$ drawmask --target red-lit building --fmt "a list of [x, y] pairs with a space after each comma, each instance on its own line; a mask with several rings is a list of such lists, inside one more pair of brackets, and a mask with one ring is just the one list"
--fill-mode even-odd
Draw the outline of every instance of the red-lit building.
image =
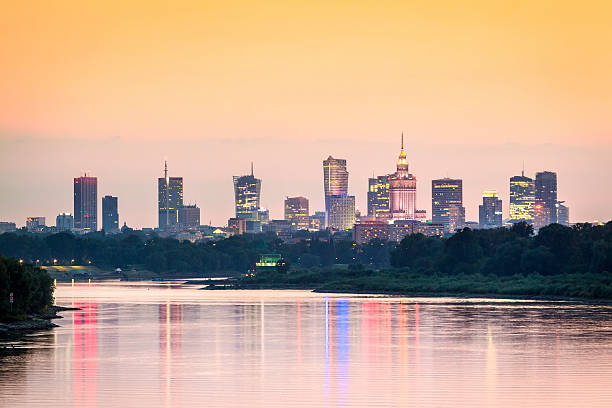
[[83, 177], [74, 178], [74, 228], [84, 232], [92, 232], [97, 230], [97, 177], [89, 177], [85, 174]]

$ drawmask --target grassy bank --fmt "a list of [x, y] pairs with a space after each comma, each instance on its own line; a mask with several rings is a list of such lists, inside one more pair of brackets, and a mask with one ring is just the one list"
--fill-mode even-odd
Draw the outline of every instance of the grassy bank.
[[244, 277], [234, 283], [233, 288], [249, 288], [283, 289], [292, 288], [311, 289], [322, 292], [367, 293], [382, 293], [408, 295], [422, 294], [457, 295], [493, 295], [515, 297], [554, 298], [570, 298], [612, 300], [612, 273], [582, 273], [551, 275], [532, 274], [496, 275], [484, 275], [476, 273], [451, 275], [418, 273], [403, 269], [394, 269], [378, 271], [358, 270], [328, 270], [314, 269], [285, 274], [270, 272], [248, 277]]

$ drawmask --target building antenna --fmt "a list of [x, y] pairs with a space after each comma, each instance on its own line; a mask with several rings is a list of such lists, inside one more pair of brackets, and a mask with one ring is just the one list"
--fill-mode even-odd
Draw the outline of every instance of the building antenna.
[[168, 228], [169, 220], [169, 181], [167, 164], [167, 160], [165, 160], [164, 170], [165, 184], [165, 205], [166, 219], [166, 223], [165, 227]]
[[402, 130], [401, 137], [401, 150], [405, 149], [404, 148], [404, 137], [403, 132]]
[[253, 166], [253, 162], [251, 162], [251, 176], [254, 176]]
[[524, 164], [524, 160], [523, 159], [522, 166], [522, 177], [524, 177], [524, 168], [525, 168]]

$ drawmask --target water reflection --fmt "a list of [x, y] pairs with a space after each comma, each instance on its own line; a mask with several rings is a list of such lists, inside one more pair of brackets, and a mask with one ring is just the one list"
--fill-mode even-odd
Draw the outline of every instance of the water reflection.
[[[318, 407], [406, 406], [533, 407], [572, 406], [609, 407], [612, 395], [612, 308], [605, 306], [578, 306], [570, 304], [419, 299], [321, 295], [298, 291], [202, 291], [184, 286], [102, 284], [83, 287], [60, 286], [57, 304], [81, 307], [80, 311], [65, 313], [67, 318], [57, 322], [62, 326], [48, 334], [27, 339], [32, 351], [22, 357], [0, 357], [0, 406], [46, 406], [112, 407], [132, 406], [169, 407], [200, 406], [289, 406]], [[7, 373], [20, 380], [10, 381]]]

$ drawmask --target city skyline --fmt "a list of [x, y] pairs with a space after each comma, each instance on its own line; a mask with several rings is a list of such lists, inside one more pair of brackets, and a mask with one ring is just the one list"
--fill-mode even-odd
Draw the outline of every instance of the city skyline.
[[[362, 216], [366, 216], [368, 210], [364, 211], [360, 210], [363, 208], [368, 209], [368, 196], [370, 189], [371, 178], [368, 178], [367, 181], [368, 185], [366, 186], [365, 193], [366, 199], [363, 207], [359, 207], [359, 203], [355, 205], [356, 210], [360, 211]], [[159, 209], [162, 205], [160, 200], [163, 194], [161, 184], [165, 182], [165, 179], [161, 176], [158, 180], [158, 195], [157, 200]], [[407, 166], [408, 164], [404, 150], [403, 143], [400, 151], [400, 155], [399, 159], [398, 164], [403, 166]], [[128, 219], [122, 218], [121, 223], [126, 222], [130, 225], [137, 228], [154, 228], [160, 225], [151, 225], [137, 226], [133, 224], [130, 224]], [[282, 219], [284, 216], [284, 203], [281, 207], [281, 213], [277, 214], [273, 213], [270, 217], [270, 219]], [[180, 181], [180, 187], [179, 185], [180, 193], [180, 198], [182, 198], [183, 177], [168, 177], [168, 179], [172, 179]], [[508, 207], [508, 204], [504, 204], [503, 220], [510, 219]], [[234, 196], [236, 192], [235, 189], [235, 183], [238, 178], [242, 177], [246, 178], [250, 177], [253, 178], [252, 167], [251, 163], [251, 174], [244, 176], [234, 176]], [[430, 206], [426, 211], [427, 215], [426, 219], [433, 220], [433, 214], [431, 211], [432, 207]], [[478, 220], [479, 216], [479, 210], [477, 210], [475, 219], [471, 219], [465, 218], [466, 221], [474, 221]], [[311, 207], [311, 216], [320, 209], [312, 206]], [[348, 160], [344, 159], [338, 159], [345, 165], [348, 169]], [[216, 224], [212, 221], [211, 225], [225, 225], [227, 221], [222, 221]], [[431, 179], [432, 186], [437, 181], [448, 179], [446, 176], [446, 178], [437, 180], [435, 179]], [[1, 221], [15, 222], [19, 226], [19, 220], [0, 220]], [[202, 226], [208, 223], [205, 221], [206, 217], [202, 217]], [[571, 207], [572, 200], [565, 200], [558, 203], [568, 202]], [[347, 190], [348, 194], [352, 196], [360, 194], [352, 194], [352, 188], [351, 190]], [[348, 173], [344, 176], [347, 179], [342, 182], [348, 184]], [[430, 194], [429, 199], [432, 199], [433, 189], [430, 189]], [[260, 194], [258, 193], [257, 205], [259, 205], [260, 198]], [[269, 211], [269, 209], [261, 205], [262, 210]], [[164, 163], [165, 170], [167, 168], [167, 159]], [[160, 208], [158, 216], [161, 217], [162, 210]], [[331, 156], [329, 156], [328, 159], [324, 160], [324, 163], [330, 160]], [[178, 223], [178, 210], [175, 215]], [[98, 181], [97, 177], [91, 177], [96, 180], [96, 186]], [[580, 222], [573, 219], [572, 218], [571, 222]], [[521, 177], [519, 176], [514, 176], [510, 178], [511, 180], [516, 177]], [[550, 173], [546, 170], [541, 170], [545, 173]], [[261, 183], [260, 179], [254, 179], [260, 183]], [[99, 214], [101, 220], [104, 215]], [[384, 177], [390, 177], [393, 175], [391, 174]], [[323, 185], [325, 186], [325, 176], [323, 181], [324, 181]], [[524, 174], [524, 168], [521, 173]], [[507, 188], [508, 192], [511, 188], [510, 184], [510, 189]], [[587, 220], [590, 221], [598, 221], [596, 220]], [[556, 178], [556, 172], [552, 172], [554, 173]], [[503, 197], [502, 193], [499, 197]], [[200, 210], [198, 207], [198, 215]], [[469, 210], [464, 212], [469, 213]], [[506, 202], [508, 203], [511, 201], [509, 200]], [[100, 209], [103, 207], [99, 205]], [[306, 199], [310, 200], [307, 196]], [[402, 143], [403, 141], [403, 135], [402, 137]], [[337, 158], [332, 160], [338, 160]], [[204, 212], [206, 209], [204, 207]], [[56, 211], [56, 216], [58, 214]], [[508, 198], [510, 197], [508, 194]], [[52, 219], [53, 217], [49, 218]], [[430, 203], [431, 206], [431, 200]], [[524, 167], [524, 162], [523, 165]], [[378, 176], [381, 177], [383, 176]], [[535, 176], [534, 179], [535, 181]], [[565, 198], [567, 197], [562, 197]], [[235, 207], [235, 202], [234, 205]], [[164, 213], [165, 215], [165, 210]], [[199, 219], [199, 214], [198, 217]], [[424, 219], [426, 218], [421, 218]]]

